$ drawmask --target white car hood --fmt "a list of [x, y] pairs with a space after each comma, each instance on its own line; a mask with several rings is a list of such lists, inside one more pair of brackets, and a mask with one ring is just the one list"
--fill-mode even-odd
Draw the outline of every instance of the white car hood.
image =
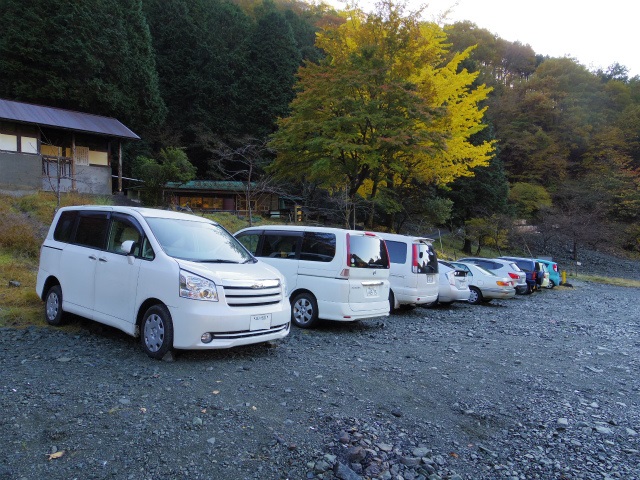
[[184, 260], [176, 259], [177, 263], [181, 268], [214, 281], [217, 284], [224, 285], [226, 282], [235, 283], [239, 281], [251, 281], [277, 279], [282, 283], [283, 279], [282, 275], [274, 268], [262, 262], [241, 264], [219, 263], [209, 263], [193, 262]]

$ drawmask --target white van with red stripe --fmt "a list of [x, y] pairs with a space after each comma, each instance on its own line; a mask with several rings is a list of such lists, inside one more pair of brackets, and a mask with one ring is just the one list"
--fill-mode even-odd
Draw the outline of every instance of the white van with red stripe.
[[389, 312], [389, 257], [384, 240], [375, 233], [324, 227], [278, 225], [272, 226], [251, 227], [236, 232], [235, 237], [253, 254], [260, 260], [278, 269], [285, 277], [291, 302], [293, 323], [302, 328], [312, 328], [319, 319], [342, 321], [352, 321], [387, 316]]

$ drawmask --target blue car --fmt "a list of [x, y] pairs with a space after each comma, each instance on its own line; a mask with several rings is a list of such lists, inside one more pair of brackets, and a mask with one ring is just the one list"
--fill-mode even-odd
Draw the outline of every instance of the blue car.
[[538, 259], [534, 259], [538, 262], [542, 263], [546, 266], [549, 273], [549, 284], [547, 288], [551, 289], [555, 286], [561, 284], [559, 268], [557, 263], [550, 260]]
[[499, 259], [510, 260], [516, 263], [520, 269], [526, 273], [527, 288], [526, 293], [530, 294], [534, 291], [540, 289], [544, 276], [544, 272], [541, 265], [538, 261], [531, 258], [503, 256]]

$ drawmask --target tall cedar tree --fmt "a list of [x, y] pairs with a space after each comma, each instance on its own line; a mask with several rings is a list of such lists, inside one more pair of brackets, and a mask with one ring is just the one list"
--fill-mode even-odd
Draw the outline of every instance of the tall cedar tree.
[[366, 186], [373, 198], [379, 188], [393, 188], [419, 180], [426, 183], [447, 183], [458, 177], [471, 174], [471, 168], [488, 163], [493, 147], [490, 141], [473, 146], [468, 139], [482, 129], [482, 111], [477, 104], [486, 98], [488, 90], [483, 87], [469, 88], [476, 76], [465, 71], [457, 73], [457, 65], [468, 56], [468, 51], [454, 56], [452, 60], [443, 65], [446, 37], [437, 25], [420, 23], [416, 12], [404, 16], [404, 6], [384, 1], [378, 4], [376, 12], [368, 15], [358, 10], [345, 11], [345, 22], [337, 27], [328, 27], [318, 35], [317, 43], [327, 57], [317, 64], [308, 62], [299, 71], [298, 93], [292, 104], [291, 116], [279, 120], [279, 129], [273, 136], [271, 146], [279, 153], [272, 167], [283, 177], [296, 177], [304, 170], [309, 179], [322, 182], [327, 188], [345, 187], [352, 205], [360, 189]]
[[302, 58], [291, 27], [284, 14], [277, 11], [267, 3], [265, 11], [258, 20], [247, 42], [247, 53], [246, 68], [241, 79], [239, 92], [242, 96], [242, 107], [245, 131], [259, 137], [263, 137], [275, 131], [276, 118], [288, 115], [288, 106], [294, 96], [293, 87], [295, 80], [295, 74], [301, 63]]
[[150, 35], [140, 0], [88, 0], [81, 2], [71, 2], [64, 0], [3, 0], [0, 4], [0, 16], [3, 20], [3, 27], [0, 31], [0, 97], [116, 117], [140, 134], [163, 121], [166, 111], [159, 92]]
[[162, 94], [169, 110], [163, 142], [187, 147], [190, 160], [197, 165], [200, 173], [207, 169], [207, 146], [223, 135], [241, 135], [244, 120], [239, 113], [240, 101], [237, 92], [237, 79], [246, 67], [244, 47], [251, 30], [249, 18], [236, 6], [229, 2], [216, 0], [177, 0], [169, 2], [162, 0], [145, 0], [145, 7], [152, 34]]

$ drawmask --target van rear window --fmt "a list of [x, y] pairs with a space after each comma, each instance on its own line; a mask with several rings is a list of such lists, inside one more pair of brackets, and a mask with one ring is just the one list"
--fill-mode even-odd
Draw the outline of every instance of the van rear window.
[[389, 259], [387, 253], [387, 249], [383, 240], [378, 237], [366, 235], [350, 235], [350, 239], [349, 252], [350, 250], [349, 266], [359, 268], [389, 268]]
[[70, 241], [73, 228], [78, 211], [72, 210], [63, 212], [60, 216], [58, 222], [54, 231], [54, 240], [67, 243]]

